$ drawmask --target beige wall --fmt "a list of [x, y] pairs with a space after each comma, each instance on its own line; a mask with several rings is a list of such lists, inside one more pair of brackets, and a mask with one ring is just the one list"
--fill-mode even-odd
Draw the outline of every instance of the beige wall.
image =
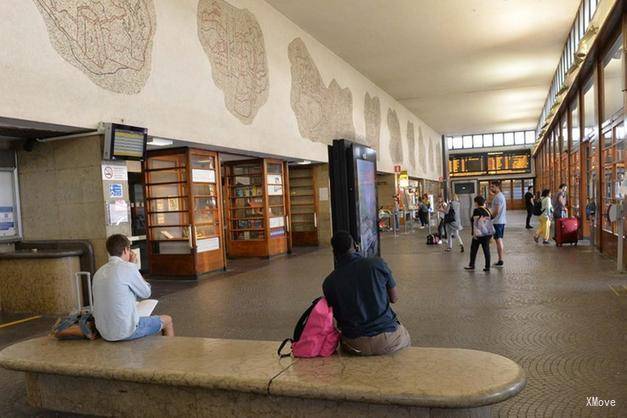
[[[92, 136], [87, 138], [63, 140], [37, 144], [32, 152], [20, 151], [18, 155], [18, 169], [20, 190], [22, 221], [25, 240], [84, 239], [89, 239], [93, 244], [96, 256], [96, 265], [99, 266], [106, 262], [107, 256], [104, 243], [108, 232], [101, 169], [101, 136]], [[129, 234], [128, 227], [109, 231]]]
[[[250, 124], [245, 124], [226, 109], [223, 92], [217, 87], [212, 77], [212, 67], [199, 40], [197, 28], [197, 0], [155, 0], [156, 22], [149, 72], [146, 82], [137, 94], [122, 94], [100, 87], [76, 66], [65, 60], [53, 47], [44, 20], [34, 1], [16, 0], [2, 0], [0, 6], [2, 47], [0, 51], [0, 116], [94, 128], [101, 121], [120, 122], [147, 127], [152, 135], [322, 162], [328, 161], [326, 145], [306, 139], [300, 135], [295, 115], [290, 105], [291, 79], [288, 45], [296, 38], [301, 37], [322, 77], [325, 87], [335, 78], [340, 87], [351, 90], [355, 131], [355, 140], [365, 142], [364, 100], [366, 93], [379, 98], [381, 106], [380, 152], [379, 171], [393, 172], [393, 164], [389, 150], [388, 108], [395, 110], [399, 118], [404, 159], [403, 165], [412, 176], [436, 179], [441, 175], [441, 158], [429, 159], [427, 154], [440, 154], [440, 135], [352, 67], [262, 0], [230, 0], [231, 5], [250, 10], [257, 20], [263, 33], [269, 76], [268, 97]], [[415, 129], [417, 167], [411, 167], [407, 137], [407, 122], [412, 122]]]

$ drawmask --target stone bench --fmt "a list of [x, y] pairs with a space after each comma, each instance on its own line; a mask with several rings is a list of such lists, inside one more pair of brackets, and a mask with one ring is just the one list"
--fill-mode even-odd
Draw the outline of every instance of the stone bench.
[[414, 416], [471, 417], [490, 415], [490, 405], [506, 400], [522, 390], [526, 382], [524, 371], [510, 359], [491, 353], [461, 349], [411, 347], [392, 355], [368, 358], [339, 355], [328, 358], [307, 359], [277, 358], [278, 342], [177, 337], [172, 338], [154, 337], [129, 342], [111, 343], [103, 341], [58, 341], [50, 337], [41, 337], [9, 346], [0, 352], [0, 367], [25, 372], [28, 399], [32, 406], [59, 411], [98, 415], [131, 416], [292, 416], [296, 417], [313, 416], [365, 416], [388, 417]]

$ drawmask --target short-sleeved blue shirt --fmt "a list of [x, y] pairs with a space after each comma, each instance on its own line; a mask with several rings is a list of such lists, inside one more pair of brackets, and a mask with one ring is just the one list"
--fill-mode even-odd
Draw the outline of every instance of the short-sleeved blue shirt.
[[388, 293], [388, 288], [394, 288], [396, 284], [389, 268], [383, 260], [377, 257], [364, 258], [359, 253], [352, 253], [339, 259], [335, 269], [323, 282], [323, 294], [332, 308], [338, 327], [346, 338], [355, 338], [363, 336], [372, 336], [385, 332], [391, 332], [397, 329], [397, 318], [395, 313], [391, 308]]

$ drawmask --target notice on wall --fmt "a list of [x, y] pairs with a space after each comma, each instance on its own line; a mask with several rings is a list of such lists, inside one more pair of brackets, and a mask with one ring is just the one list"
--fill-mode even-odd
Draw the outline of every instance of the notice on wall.
[[220, 242], [218, 236], [213, 238], [198, 240], [197, 241], [197, 252], [200, 253], [210, 251], [214, 251], [220, 249]]
[[128, 205], [126, 201], [122, 199], [118, 199], [113, 203], [108, 203], [109, 221], [109, 225], [118, 225], [129, 222], [128, 215]]
[[283, 227], [285, 223], [283, 217], [273, 217], [269, 219], [269, 226], [270, 228], [274, 228]]
[[329, 199], [329, 189], [325, 187], [320, 187], [319, 190], [318, 196], [320, 201], [328, 201]]
[[109, 194], [110, 198], [122, 198], [123, 196], [123, 185], [119, 183], [114, 183], [109, 185]]
[[128, 169], [126, 164], [122, 165], [117, 165], [106, 163], [102, 163], [102, 179], [109, 181], [128, 181]]
[[282, 183], [282, 176], [280, 175], [270, 174], [272, 175], [267, 175], [267, 184], [271, 185], [272, 184], [277, 185], [281, 185]]
[[14, 208], [11, 206], [0, 206], [0, 236], [14, 236], [16, 233], [15, 225]]
[[283, 194], [283, 190], [281, 185], [270, 185], [270, 184], [266, 187], [268, 187], [268, 195], [271, 196], [279, 196]]
[[216, 179], [215, 170], [196, 169], [192, 169], [192, 181], [194, 182], [215, 183]]

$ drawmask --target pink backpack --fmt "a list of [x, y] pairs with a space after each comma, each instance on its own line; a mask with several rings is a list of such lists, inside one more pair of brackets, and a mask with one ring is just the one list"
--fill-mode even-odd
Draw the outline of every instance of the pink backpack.
[[289, 338], [283, 341], [278, 350], [279, 357], [287, 357], [291, 354], [283, 354], [281, 352], [285, 345], [289, 342], [291, 343], [291, 353], [295, 357], [327, 357], [333, 355], [337, 348], [340, 337], [340, 332], [334, 326], [332, 309], [327, 303], [326, 298], [320, 297], [313, 301], [311, 305], [303, 314], [300, 318], [294, 330], [293, 338]]

